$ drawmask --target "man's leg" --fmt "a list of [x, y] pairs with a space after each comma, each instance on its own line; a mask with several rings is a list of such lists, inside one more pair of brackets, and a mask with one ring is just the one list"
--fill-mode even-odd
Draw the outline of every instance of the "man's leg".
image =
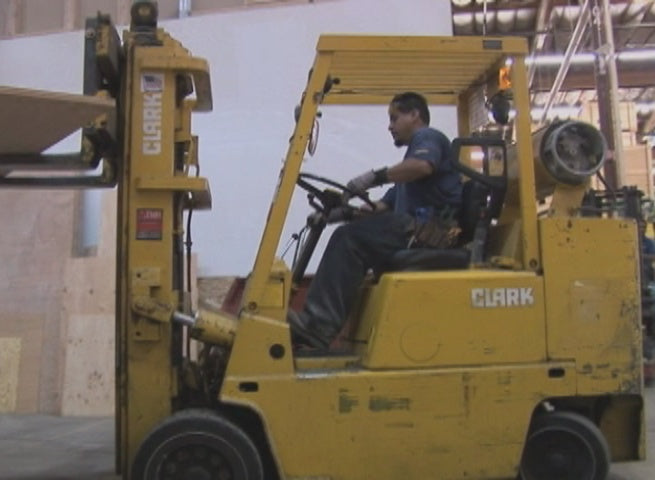
[[368, 269], [384, 262], [395, 252], [406, 247], [408, 241], [411, 217], [388, 212], [362, 218], [337, 228], [331, 237], [308, 292], [303, 311], [298, 314], [291, 314], [289, 319], [292, 331], [296, 337], [313, 346], [324, 348], [336, 337], [342, 328], [354, 303], [359, 288]]

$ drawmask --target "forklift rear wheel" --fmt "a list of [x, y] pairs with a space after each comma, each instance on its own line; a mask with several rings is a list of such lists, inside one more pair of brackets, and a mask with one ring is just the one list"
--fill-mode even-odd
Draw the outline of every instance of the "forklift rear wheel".
[[595, 424], [582, 415], [570, 412], [555, 412], [537, 416], [532, 423], [524, 449], [520, 470], [522, 480], [606, 480], [609, 471], [610, 455], [607, 443], [602, 433]]
[[254, 443], [242, 429], [230, 421], [211, 411], [199, 410], [186, 410], [178, 413], [165, 420], [148, 435], [138, 450], [133, 464], [131, 478], [147, 480], [210, 480], [214, 479], [237, 480], [263, 480], [263, 469], [260, 455]]

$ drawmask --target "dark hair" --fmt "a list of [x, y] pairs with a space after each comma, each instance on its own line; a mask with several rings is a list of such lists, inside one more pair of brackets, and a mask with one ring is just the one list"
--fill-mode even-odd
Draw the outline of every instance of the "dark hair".
[[420, 94], [413, 92], [406, 92], [395, 95], [390, 103], [395, 105], [402, 113], [408, 113], [413, 110], [417, 110], [422, 121], [428, 126], [430, 122], [430, 115], [426, 99]]

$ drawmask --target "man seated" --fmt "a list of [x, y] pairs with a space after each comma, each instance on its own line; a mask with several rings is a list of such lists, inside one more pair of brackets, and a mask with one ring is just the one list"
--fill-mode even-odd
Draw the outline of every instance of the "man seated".
[[[376, 210], [338, 227], [331, 237], [308, 292], [303, 310], [299, 312], [289, 311], [288, 319], [294, 344], [300, 348], [326, 350], [341, 330], [356, 299], [357, 292], [368, 270], [383, 265], [393, 253], [406, 248], [420, 236], [423, 225], [435, 219], [454, 218], [461, 204], [462, 186], [459, 173], [451, 166], [451, 143], [444, 133], [429, 126], [430, 115], [426, 99], [418, 93], [406, 92], [394, 96], [389, 105], [389, 130], [397, 147], [407, 147], [403, 160], [395, 165], [365, 172], [350, 181], [346, 187], [357, 193], [364, 193], [370, 188], [385, 184], [394, 183], [376, 204]], [[438, 241], [448, 243], [449, 237], [446, 230], [446, 235], [439, 235]]]

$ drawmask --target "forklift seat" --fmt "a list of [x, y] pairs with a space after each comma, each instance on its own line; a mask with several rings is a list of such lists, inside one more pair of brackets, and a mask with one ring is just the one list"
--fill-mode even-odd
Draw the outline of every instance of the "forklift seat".
[[428, 248], [416, 248], [400, 250], [392, 255], [387, 262], [377, 273], [379, 274], [390, 271], [418, 271], [441, 270], [455, 270], [466, 269], [474, 258], [482, 259], [484, 255], [483, 251], [486, 241], [486, 235], [491, 221], [499, 212], [505, 192], [494, 192], [494, 189], [475, 180], [469, 180], [463, 185], [462, 204], [458, 220], [461, 230], [457, 248], [440, 249]]

